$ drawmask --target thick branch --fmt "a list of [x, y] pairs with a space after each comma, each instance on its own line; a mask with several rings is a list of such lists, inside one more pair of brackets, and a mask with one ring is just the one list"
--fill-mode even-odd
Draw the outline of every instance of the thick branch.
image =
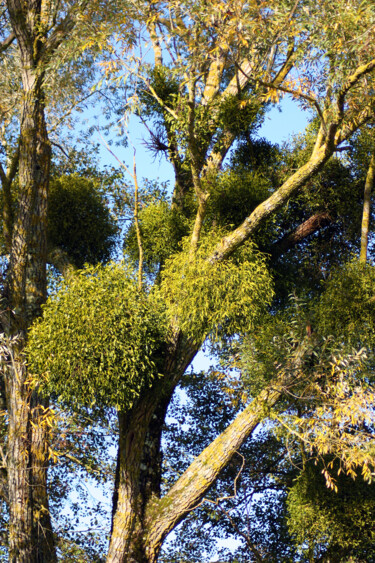
[[309, 236], [331, 223], [332, 219], [329, 213], [324, 211], [315, 214], [305, 221], [295, 229], [295, 231], [285, 236], [272, 247], [271, 253], [274, 258], [277, 258]]
[[312, 155], [309, 161], [292, 175], [286, 182], [266, 200], [260, 204], [242, 224], [219, 243], [211, 257], [211, 262], [216, 262], [224, 259], [233, 253], [242, 243], [246, 241], [259, 225], [275, 211], [279, 208], [294, 194], [315, 174], [321, 169], [331, 156], [335, 150], [335, 146], [332, 140], [332, 136], [335, 131], [332, 127], [330, 138], [324, 145]]
[[209, 69], [206, 81], [202, 99], [202, 105], [208, 105], [215, 97], [218, 93], [220, 88], [220, 84], [222, 77], [223, 72], [225, 65], [225, 58], [222, 54], [221, 56], [217, 55], [217, 56], [212, 62]]
[[30, 32], [29, 26], [26, 20], [25, 6], [18, 0], [7, 0], [7, 7], [9, 15], [11, 25], [13, 30], [12, 32], [17, 40], [21, 52], [24, 57], [27, 51], [32, 47], [32, 38]]
[[156, 25], [154, 20], [151, 20], [148, 24], [148, 30], [151, 40], [154, 53], [155, 65], [155, 67], [163, 65], [162, 50], [160, 44], [160, 40], [157, 34], [156, 29]]
[[19, 142], [17, 148], [10, 161], [10, 163], [6, 173], [0, 163], [0, 180], [3, 192], [3, 231], [7, 252], [10, 253], [14, 219], [14, 205], [11, 187], [18, 168], [19, 158], [20, 153]]
[[234, 454], [262, 420], [263, 420], [268, 409], [272, 408], [281, 396], [283, 385], [279, 384], [266, 389], [241, 413], [235, 419], [220, 436], [219, 436], [198, 456], [165, 496], [154, 504], [150, 509], [147, 518], [149, 530], [147, 543], [151, 549], [156, 551], [166, 536], [189, 511], [193, 510]]
[[9, 34], [7, 38], [0, 43], [0, 53], [4, 52], [13, 42], [16, 38], [16, 36], [14, 32], [13, 32]]

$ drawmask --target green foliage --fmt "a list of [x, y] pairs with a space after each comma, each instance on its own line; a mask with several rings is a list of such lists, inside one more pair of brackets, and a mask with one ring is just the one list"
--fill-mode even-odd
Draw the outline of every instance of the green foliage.
[[363, 265], [356, 259], [339, 268], [333, 270], [324, 286], [324, 290], [317, 306], [315, 315], [318, 330], [326, 335], [332, 335], [338, 340], [344, 336], [347, 347], [367, 346], [372, 350], [375, 340], [375, 267], [371, 265]]
[[[159, 66], [151, 69], [149, 75], [150, 86], [160, 100], [170, 108], [174, 108], [178, 97], [179, 89], [179, 84], [172, 72], [167, 66]], [[142, 108], [142, 115], [148, 117], [157, 114], [164, 116], [164, 112], [163, 108], [151, 92], [142, 88], [140, 95], [140, 100], [143, 105]]]
[[42, 386], [45, 391], [55, 393], [60, 400], [75, 404], [114, 406], [122, 411], [130, 407], [139, 395], [159, 374], [162, 357], [163, 344], [166, 338], [166, 316], [163, 307], [154, 293], [146, 294], [138, 291], [134, 277], [124, 265], [111, 264], [104, 267], [88, 267], [73, 274], [58, 293], [50, 298], [44, 308], [43, 317], [34, 324], [29, 334], [28, 359], [31, 371], [41, 375]]
[[321, 464], [315, 465], [309, 462], [289, 492], [287, 503], [289, 514], [288, 526], [291, 533], [302, 554], [309, 557], [308, 561], [319, 559], [324, 554], [330, 561], [337, 562], [345, 561], [350, 557], [355, 557], [368, 563], [375, 561], [375, 485], [366, 484], [360, 476], [355, 481], [341, 472], [338, 478], [338, 492], [327, 489]]
[[[307, 304], [294, 298], [287, 310], [265, 318], [257, 330], [245, 338], [241, 350], [239, 366], [243, 371], [243, 379], [253, 397], [269, 380], [280, 382], [287, 377], [283, 401], [279, 401], [278, 408], [285, 412], [279, 417], [275, 409], [273, 415], [288, 436], [298, 436], [312, 456], [319, 458], [328, 454], [336, 456], [341, 460], [343, 470], [354, 477], [359, 468], [365, 480], [371, 482], [374, 463], [374, 443], [372, 438], [374, 389], [374, 353], [373, 304], [369, 303], [367, 291], [374, 288], [374, 283], [367, 284], [374, 274], [372, 267], [362, 268], [356, 262], [343, 267], [328, 283], [320, 299]], [[335, 484], [327, 473], [327, 483], [334, 488]], [[298, 409], [293, 401], [298, 397]], [[288, 389], [291, 385], [293, 389], [291, 396]], [[360, 275], [361, 268], [364, 275]]]
[[217, 182], [211, 187], [211, 192], [209, 200], [209, 212], [212, 216], [212, 220], [215, 224], [227, 227], [236, 227], [263, 201], [270, 195], [272, 186], [269, 181], [262, 172], [252, 171], [247, 168], [243, 168], [239, 170], [228, 169], [217, 178]]
[[[178, 251], [182, 237], [187, 235], [188, 229], [188, 222], [186, 218], [169, 204], [166, 200], [162, 199], [145, 206], [139, 211], [139, 222], [141, 227], [144, 256], [144, 263], [148, 271], [152, 273], [158, 270], [165, 260]], [[137, 243], [136, 234], [134, 224], [125, 235], [124, 244], [124, 252], [134, 260], [138, 260], [139, 251]]]
[[263, 119], [264, 108], [259, 99], [255, 96], [241, 99], [237, 96], [227, 96], [221, 101], [218, 112], [218, 123], [220, 127], [238, 136], [245, 132], [257, 127]]
[[106, 262], [110, 259], [117, 233], [117, 227], [106, 204], [104, 196], [97, 182], [75, 174], [71, 174], [51, 180], [49, 201], [48, 220], [48, 241], [51, 248], [58, 248], [66, 252], [70, 258], [77, 267], [83, 267], [84, 263], [96, 264], [100, 262]]
[[163, 273], [162, 291], [173, 315], [177, 316], [181, 328], [187, 331], [190, 337], [199, 342], [208, 335], [213, 340], [234, 335], [241, 331], [246, 331], [253, 327], [261, 312], [270, 304], [273, 295], [272, 284], [264, 259], [251, 243], [246, 244], [224, 263], [211, 263], [207, 258], [218, 239], [212, 236], [205, 238], [195, 256], [190, 256], [187, 248], [169, 260]]
[[256, 394], [271, 380], [276, 380], [292, 366], [297, 363], [299, 368], [312, 372], [317, 368], [312, 361], [317, 346], [323, 351], [323, 341], [308, 338], [306, 334], [306, 328], [311, 322], [309, 317], [311, 313], [304, 302], [293, 295], [290, 299], [289, 306], [273, 315], [266, 315], [254, 330], [249, 334], [245, 335], [240, 344], [239, 355], [239, 366], [242, 371], [242, 377], [252, 395]]

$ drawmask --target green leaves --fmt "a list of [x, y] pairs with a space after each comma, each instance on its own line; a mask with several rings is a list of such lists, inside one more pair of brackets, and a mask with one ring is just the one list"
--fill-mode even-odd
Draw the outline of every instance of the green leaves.
[[[146, 205], [139, 211], [139, 218], [142, 234], [145, 265], [148, 272], [157, 272], [160, 267], [171, 254], [178, 251], [181, 238], [187, 234], [188, 230], [188, 220], [180, 213], [175, 209], [170, 207], [167, 201], [161, 200]], [[129, 229], [125, 237], [124, 244], [124, 251], [131, 259], [137, 261], [139, 257], [139, 253], [134, 224]]]
[[90, 267], [73, 274], [60, 291], [48, 301], [44, 309], [43, 317], [34, 324], [29, 334], [28, 357], [31, 371], [41, 376], [42, 386], [46, 392], [56, 393], [61, 401], [91, 406], [95, 404], [114, 406], [122, 410], [130, 408], [139, 395], [159, 374], [167, 328], [166, 319], [163, 307], [154, 294], [139, 293], [134, 277], [124, 265], [111, 264], [105, 267]]
[[234, 335], [242, 330], [247, 331], [253, 326], [260, 313], [271, 301], [273, 295], [272, 284], [264, 259], [249, 242], [232, 257], [225, 262], [212, 264], [208, 258], [210, 249], [213, 245], [213, 240], [205, 239], [194, 258], [184, 251], [167, 262], [163, 277], [162, 290], [172, 315], [177, 316], [180, 327], [188, 333], [190, 337], [199, 342], [209, 335], [213, 340]]
[[[315, 561], [325, 547], [327, 551], [326, 555], [331, 555], [339, 556], [342, 561], [348, 561], [347, 557], [354, 556], [356, 560], [373, 561], [374, 553], [374, 543], [375, 485], [369, 485], [360, 477], [354, 480], [342, 473], [338, 477], [338, 492], [327, 490], [321, 462], [317, 466], [310, 462], [296, 481], [288, 494], [289, 528], [295, 540], [299, 545], [302, 553], [310, 559]], [[339, 464], [335, 462], [336, 470]]]
[[117, 232], [117, 226], [104, 200], [104, 195], [100, 192], [99, 181], [90, 180], [77, 174], [70, 174], [51, 181], [48, 216], [48, 235], [49, 243], [52, 248], [57, 247], [66, 252], [77, 267], [82, 267], [86, 261], [94, 265], [100, 261], [109, 261]]
[[374, 266], [362, 264], [355, 260], [332, 272], [325, 285], [325, 290], [318, 305], [316, 314], [319, 330], [329, 335], [334, 335], [338, 340], [344, 336], [348, 347], [355, 346], [366, 346], [373, 348], [375, 337], [375, 270]]

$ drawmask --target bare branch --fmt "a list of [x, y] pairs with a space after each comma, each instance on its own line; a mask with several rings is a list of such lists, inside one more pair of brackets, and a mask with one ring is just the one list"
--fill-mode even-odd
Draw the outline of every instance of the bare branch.
[[373, 153], [370, 162], [366, 178], [364, 192], [364, 197], [361, 230], [361, 239], [360, 262], [364, 264], [367, 262], [368, 243], [369, 231], [370, 220], [371, 204], [371, 194], [374, 188], [375, 182], [375, 153]]
[[356, 71], [349, 77], [337, 96], [337, 105], [340, 118], [342, 118], [344, 112], [344, 108], [345, 98], [347, 94], [354, 85], [365, 75], [371, 72], [375, 69], [375, 59], [371, 59], [367, 64], [362, 65], [356, 69]]
[[53, 141], [49, 141], [51, 142], [51, 145], [56, 146], [69, 160], [69, 156], [68, 154], [65, 150], [59, 143]]
[[14, 32], [13, 32], [9, 34], [7, 38], [0, 43], [0, 53], [4, 52], [13, 42], [16, 38], [16, 36]]

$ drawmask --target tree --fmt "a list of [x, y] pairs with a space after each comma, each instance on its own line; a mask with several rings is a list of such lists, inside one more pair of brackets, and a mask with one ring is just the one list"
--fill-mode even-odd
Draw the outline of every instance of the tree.
[[[8, 257], [4, 287], [1, 319], [2, 331], [2, 371], [6, 416], [6, 465], [3, 469], [1, 487], [2, 495], [9, 507], [9, 538], [8, 549], [10, 561], [56, 561], [56, 556], [49, 511], [46, 476], [48, 463], [48, 427], [45, 423], [45, 416], [48, 409], [48, 399], [41, 397], [37, 387], [31, 390], [24, 352], [29, 327], [39, 314], [46, 299], [47, 227], [47, 209], [51, 156], [51, 144], [48, 133], [48, 124], [52, 130], [77, 101], [77, 89], [68, 84], [63, 68], [87, 48], [89, 24], [91, 45], [97, 44], [92, 32], [99, 20], [94, 16], [100, 4], [84, 2], [59, 2], [4, 0], [1, 4], [0, 56], [2, 65], [0, 118], [2, 126], [2, 162], [0, 166], [0, 177], [2, 188], [3, 233], [5, 253]], [[68, 106], [55, 96], [58, 88], [67, 94]], [[103, 40], [108, 34], [104, 27], [97, 26], [96, 33], [100, 32]], [[90, 73], [86, 72], [88, 86], [92, 80]], [[46, 105], [51, 112], [46, 118]], [[54, 124], [50, 118], [56, 116]]]
[[[160, 300], [160, 328], [168, 318], [166, 333], [154, 338], [155, 347], [148, 350], [145, 361], [132, 367], [139, 376], [148, 364], [150, 378], [132, 379], [128, 385], [121, 377], [122, 389], [117, 384], [111, 391], [119, 410], [119, 446], [114, 496], [112, 531], [107, 561], [155, 562], [164, 538], [198, 503], [237, 450], [273, 406], [280, 400], [286, 387], [295, 383], [292, 364], [264, 387], [254, 399], [216, 439], [199, 455], [164, 496], [160, 497], [160, 441], [165, 414], [177, 384], [206, 338], [225, 339], [251, 328], [262, 305], [269, 303], [271, 297], [264, 261], [249, 241], [266, 222], [321, 171], [328, 161], [360, 127], [371, 121], [373, 113], [372, 85], [375, 62], [372, 41], [373, 7], [368, 3], [336, 3], [332, 13], [332, 4], [293, 4], [282, 2], [252, 5], [238, 1], [229, 10], [227, 4], [198, 2], [138, 3], [136, 17], [147, 32], [155, 54], [155, 65], [140, 64], [138, 52], [133, 60], [111, 61], [107, 70], [123, 67], [134, 77], [131, 100], [138, 114], [149, 126], [153, 148], [166, 152], [174, 167], [176, 179], [171, 208], [188, 220], [191, 231], [181, 251], [162, 256], [153, 289], [140, 274], [137, 284], [144, 288], [137, 296], [135, 282], [130, 280], [126, 299], [131, 299], [130, 311], [144, 300]], [[277, 100], [281, 93], [289, 93], [313, 110], [317, 123], [311, 152], [295, 171], [287, 172], [242, 222], [231, 230], [214, 231], [208, 219], [208, 208], [212, 187], [222, 172], [225, 157], [235, 141], [243, 136], [249, 136], [266, 104]], [[59, 346], [53, 338], [55, 324], [39, 324], [34, 337], [46, 361], [45, 369], [51, 369], [47, 361], [49, 346]], [[75, 299], [74, 283], [65, 289], [65, 316]], [[48, 330], [53, 340], [45, 345], [44, 330]], [[146, 315], [145, 329], [152, 330], [153, 323]], [[150, 366], [157, 366], [161, 377], [154, 377]], [[56, 378], [63, 377], [64, 370], [55, 370]], [[316, 231], [313, 220], [306, 234]], [[74, 374], [84, 367], [78, 360]], [[97, 283], [97, 278], [88, 278], [87, 284]], [[60, 357], [69, 352], [63, 346]], [[95, 391], [88, 400], [95, 400]]]

